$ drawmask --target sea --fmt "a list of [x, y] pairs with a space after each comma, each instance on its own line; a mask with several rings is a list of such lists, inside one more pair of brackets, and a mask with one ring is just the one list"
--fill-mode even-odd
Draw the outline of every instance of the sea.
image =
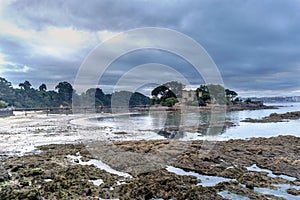
[[[268, 116], [272, 113], [277, 113], [281, 114], [287, 112], [300, 111], [300, 102], [290, 102], [286, 103], [270, 103], [265, 105], [278, 107], [275, 109], [249, 110], [238, 111], [234, 111], [223, 113], [219, 113], [220, 117], [212, 116], [213, 114], [209, 112], [205, 112], [201, 113], [195, 112], [182, 113], [178, 112], [160, 112], [138, 113], [127, 115], [123, 115], [115, 117], [98, 117], [94, 122], [104, 129], [109, 127], [111, 132], [120, 133], [130, 133], [134, 135], [133, 137], [147, 139], [160, 139], [164, 138], [184, 140], [210, 139], [217, 140], [242, 139], [247, 139], [255, 137], [270, 137], [282, 135], [292, 135], [300, 137], [300, 120], [287, 120], [283, 122], [261, 123], [255, 123], [243, 122], [241, 121], [247, 118], [259, 119]], [[219, 127], [223, 124], [227, 124], [232, 122], [232, 126]], [[216, 122], [216, 118], [221, 120]]]
[[[279, 107], [275, 109], [251, 110], [238, 111], [234, 111], [223, 113], [197, 112], [153, 112], [141, 113], [137, 112], [128, 114], [112, 114], [104, 113], [91, 116], [83, 115], [55, 115], [37, 114], [33, 116], [23, 116], [19, 115], [0, 119], [0, 159], [3, 158], [18, 155], [22, 155], [38, 151], [36, 147], [42, 145], [51, 144], [82, 143], [98, 140], [112, 141], [137, 140], [168, 139], [189, 141], [187, 140], [207, 140], [220, 141], [234, 139], [249, 139], [255, 137], [270, 137], [282, 135], [291, 135], [300, 137], [300, 120], [291, 120], [283, 122], [271, 123], [256, 123], [242, 122], [243, 119], [250, 118], [262, 118], [274, 113], [283, 113], [295, 111], [300, 111], [300, 103], [273, 103], [268, 105]], [[79, 119], [80, 123], [75, 122]], [[223, 126], [230, 124], [230, 126]]]

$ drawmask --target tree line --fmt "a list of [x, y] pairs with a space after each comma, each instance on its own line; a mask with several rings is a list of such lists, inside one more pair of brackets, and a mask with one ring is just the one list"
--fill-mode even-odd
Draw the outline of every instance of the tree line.
[[[0, 109], [9, 106], [13, 106], [17, 108], [46, 108], [66, 106], [71, 108], [73, 99], [80, 103], [80, 106], [85, 107], [93, 107], [91, 106], [100, 107], [110, 107], [113, 99], [118, 104], [113, 106], [124, 105], [134, 106], [147, 105], [152, 105], [159, 104], [163, 106], [172, 106], [182, 100], [185, 85], [176, 81], [168, 82], [153, 89], [151, 93], [151, 98], [137, 92], [123, 91], [115, 92], [111, 94], [106, 94], [99, 88], [91, 88], [81, 94], [77, 94], [72, 85], [66, 81], [60, 82], [56, 85], [55, 90], [47, 90], [47, 86], [43, 83], [36, 89], [32, 87], [31, 83], [27, 80], [19, 84], [19, 88], [14, 88], [10, 82], [4, 78], [0, 78]], [[192, 96], [189, 100], [184, 102], [186, 105], [201, 106], [205, 106], [209, 103], [228, 104], [240, 101], [237, 92], [227, 89], [220, 85], [207, 84], [209, 85], [201, 85], [193, 92]]]
[[136, 92], [132, 93], [127, 91], [116, 92], [112, 94], [106, 94], [99, 88], [90, 88], [85, 92], [81, 94], [77, 94], [72, 85], [66, 81], [60, 82], [58, 84], [55, 88], [55, 90], [47, 90], [47, 86], [43, 83], [36, 89], [32, 87], [31, 83], [27, 80], [19, 84], [19, 88], [14, 88], [10, 82], [4, 78], [0, 77], [0, 108], [11, 106], [18, 108], [45, 108], [65, 106], [72, 107], [72, 98], [76, 98], [85, 106], [111, 106], [111, 100], [112, 96], [116, 96], [122, 99], [122, 95], [130, 95], [129, 106], [145, 105], [150, 104], [150, 98], [140, 93]]

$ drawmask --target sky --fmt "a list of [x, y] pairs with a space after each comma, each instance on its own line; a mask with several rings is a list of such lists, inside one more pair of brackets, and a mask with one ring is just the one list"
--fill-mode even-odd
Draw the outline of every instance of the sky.
[[[80, 67], [95, 49], [115, 35], [136, 28], [152, 27], [167, 28], [177, 31], [193, 39], [203, 47], [213, 60], [221, 74], [225, 87], [235, 90], [243, 97], [254, 96], [289, 96], [300, 95], [300, 1], [296, 0], [170, 0], [151, 1], [143, 0], [88, 0], [84, 1], [74, 0], [67, 1], [63, 0], [0, 0], [0, 76], [10, 81], [17, 87], [19, 83], [29, 80], [35, 88], [44, 83], [52, 90], [60, 81], [67, 81], [73, 84], [76, 79]], [[195, 74], [190, 63], [180, 57], [169, 52], [156, 49], [142, 49], [121, 56], [112, 63], [99, 82], [99, 86], [107, 92], [130, 70], [137, 66], [153, 63], [169, 66], [187, 78], [194, 87], [204, 81]], [[141, 76], [160, 80], [160, 76], [171, 77], [173, 72], [169, 71], [159, 72], [157, 68], [146, 65]]]

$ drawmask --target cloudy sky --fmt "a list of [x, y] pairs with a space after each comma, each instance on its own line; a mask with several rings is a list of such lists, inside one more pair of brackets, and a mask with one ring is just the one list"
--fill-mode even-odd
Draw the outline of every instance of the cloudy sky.
[[[107, 0], [89, 0], [85, 1], [73, 0], [68, 1], [62, 0], [0, 0], [0, 76], [6, 78], [16, 86], [21, 82], [28, 80], [36, 87], [45, 82], [50, 90], [61, 81], [68, 81], [73, 84], [79, 69], [83, 62], [97, 46], [115, 34], [136, 28], [151, 27], [169, 28], [180, 32], [194, 39], [205, 49], [217, 65], [226, 87], [236, 90], [243, 96], [300, 95], [300, 1], [294, 0], [204, 0], [184, 0], [180, 1], [172, 0], [149, 1], [143, 0]], [[188, 62], [171, 53], [158, 50], [140, 50], [122, 56], [112, 64], [111, 69], [106, 72], [106, 76], [100, 86], [109, 92], [109, 86], [115, 84], [125, 72], [136, 66], [151, 63], [158, 63], [174, 68], [189, 79], [191, 83], [196, 85], [202, 81], [197, 80]], [[155, 78], [157, 74], [168, 76], [168, 71], [161, 73], [147, 65], [148, 69], [144, 76]]]

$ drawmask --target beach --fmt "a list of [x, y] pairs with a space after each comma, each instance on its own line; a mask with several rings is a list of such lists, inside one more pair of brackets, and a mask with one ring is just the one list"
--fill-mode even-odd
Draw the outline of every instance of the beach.
[[[0, 119], [1, 135], [0, 199], [170, 199], [299, 199], [300, 189], [300, 137], [286, 134], [266, 137], [261, 137], [253, 132], [253, 138], [238, 138], [214, 137], [188, 138], [191, 133], [181, 138], [166, 138], [152, 131], [140, 128], [136, 131], [125, 130], [114, 127], [114, 123], [118, 124], [120, 120], [126, 121], [128, 125], [123, 127], [131, 127], [130, 120], [138, 121], [138, 125], [150, 119], [148, 115], [144, 115], [128, 113], [72, 114], [49, 114], [42, 112], [18, 112], [13, 116]], [[258, 114], [243, 111], [253, 118]], [[166, 130], [178, 132], [173, 125]], [[286, 122], [272, 123], [272, 126], [279, 125]], [[243, 112], [239, 112], [241, 118], [245, 118]], [[272, 111], [265, 111], [267, 116]], [[289, 110], [297, 108], [285, 107]], [[262, 111], [256, 111], [260, 116]], [[227, 129], [237, 129], [231, 126]], [[279, 113], [286, 110], [278, 110]], [[175, 115], [171, 114], [173, 120]], [[258, 123], [249, 123], [254, 125]]]

